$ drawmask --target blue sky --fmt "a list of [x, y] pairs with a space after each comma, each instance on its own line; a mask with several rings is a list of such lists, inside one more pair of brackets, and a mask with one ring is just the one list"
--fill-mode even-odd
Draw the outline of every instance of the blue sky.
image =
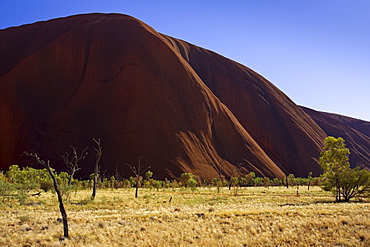
[[128, 14], [141, 20], [160, 32], [211, 50], [238, 62], [256, 71], [269, 80], [286, 94], [296, 103], [316, 110], [336, 113], [370, 121], [370, 14], [370, 0], [253, 0], [188, 0], [184, 1], [166, 0], [120, 0], [89, 1], [67, 0], [32, 0], [16, 1], [5, 0], [1, 2], [0, 15], [0, 29], [70, 15], [95, 12]]

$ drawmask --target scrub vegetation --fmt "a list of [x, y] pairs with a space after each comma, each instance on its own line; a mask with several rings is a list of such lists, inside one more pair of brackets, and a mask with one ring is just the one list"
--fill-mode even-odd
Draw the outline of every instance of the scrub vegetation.
[[[319, 186], [303, 187], [263, 186], [239, 187], [237, 194], [226, 186], [220, 187], [219, 193], [216, 186], [194, 187], [177, 186], [156, 188], [152, 185], [142, 189], [137, 199], [134, 195], [136, 187], [124, 188], [100, 188], [94, 201], [91, 201], [91, 189], [70, 189], [64, 196], [68, 213], [70, 232], [69, 238], [64, 238], [56, 194], [52, 191], [37, 193], [37, 189], [30, 190], [26, 199], [20, 202], [17, 195], [13, 196], [2, 194], [0, 208], [0, 246], [7, 246], [370, 246], [370, 210], [368, 201], [357, 200], [353, 203], [334, 203], [332, 194], [323, 190]], [[64, 181], [68, 184], [68, 176]]]
[[[327, 137], [320, 161], [324, 174], [319, 178], [312, 177], [311, 172], [307, 178], [299, 178], [290, 173], [285, 179], [260, 177], [251, 172], [242, 175], [238, 173], [227, 179], [221, 174], [211, 182], [202, 181], [193, 173], [183, 173], [178, 179], [161, 181], [153, 179], [154, 174], [146, 167], [142, 167], [139, 158], [137, 166], [129, 165], [135, 176], [126, 179], [119, 175], [118, 168], [115, 176], [109, 178], [101, 176], [98, 167], [88, 180], [79, 181], [72, 177], [79, 168], [78, 161], [86, 156], [86, 148], [80, 154], [74, 149], [74, 156], [63, 156], [69, 172], [57, 173], [46, 163], [33, 154], [28, 154], [38, 159], [45, 169], [23, 168], [13, 165], [4, 173], [0, 171], [0, 246], [370, 246], [370, 172], [364, 169], [350, 167], [348, 156], [349, 152], [342, 138]], [[99, 147], [97, 152], [97, 167], [102, 153]], [[62, 217], [58, 213], [58, 204]]]

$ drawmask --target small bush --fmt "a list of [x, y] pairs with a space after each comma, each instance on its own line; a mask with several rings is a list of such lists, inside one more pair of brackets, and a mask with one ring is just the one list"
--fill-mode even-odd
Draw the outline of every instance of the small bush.
[[22, 215], [18, 217], [19, 223], [20, 224], [22, 224], [26, 222], [30, 221], [30, 217], [27, 215]]
[[194, 178], [190, 178], [187, 182], [187, 186], [191, 188], [192, 192], [193, 191], [195, 190], [198, 183]]
[[14, 185], [8, 182], [6, 178], [2, 172], [0, 172], [0, 196], [9, 195], [15, 190], [15, 189]]
[[51, 181], [47, 181], [43, 180], [41, 181], [40, 182], [40, 189], [41, 189], [46, 192], [51, 191], [49, 190], [53, 189], [53, 183]]
[[28, 197], [28, 195], [26, 191], [24, 190], [18, 190], [18, 192], [16, 196], [16, 198], [21, 205], [22, 205], [26, 204]]

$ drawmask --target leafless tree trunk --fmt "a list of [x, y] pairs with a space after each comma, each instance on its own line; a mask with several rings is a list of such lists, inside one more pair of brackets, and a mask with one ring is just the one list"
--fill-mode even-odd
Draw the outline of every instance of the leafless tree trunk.
[[86, 157], [88, 153], [87, 151], [88, 147], [82, 150], [81, 154], [78, 154], [77, 152], [77, 148], [73, 147], [71, 147], [73, 151], [73, 155], [70, 159], [68, 152], [61, 156], [62, 157], [64, 162], [67, 167], [68, 171], [70, 175], [68, 183], [68, 186], [70, 186], [72, 182], [74, 174], [79, 170], [82, 169], [78, 166], [78, 162]]
[[223, 179], [224, 175], [223, 177], [223, 172], [225, 164], [225, 160], [223, 160], [217, 165], [213, 165], [213, 168], [217, 171], [219, 178], [218, 178], [219, 180], [216, 184], [218, 193], [220, 193], [220, 184], [222, 183]]
[[115, 175], [116, 182], [115, 183], [115, 188], [118, 189], [119, 182], [120, 182], [123, 176], [124, 175], [122, 175], [119, 173], [118, 164], [116, 164]]
[[93, 184], [93, 189], [92, 193], [91, 200], [94, 200], [95, 199], [97, 186], [99, 174], [99, 164], [102, 154], [102, 149], [100, 141], [100, 139], [97, 140], [93, 138], [94, 142], [97, 144], [97, 148], [95, 148], [96, 155], [96, 159], [94, 171]]
[[142, 177], [143, 173], [150, 169], [150, 166], [145, 168], [142, 167], [141, 163], [141, 159], [145, 157], [146, 156], [143, 156], [138, 159], [138, 163], [137, 167], [135, 167], [129, 164], [127, 164], [131, 169], [132, 171], [135, 175], [136, 179], [136, 183], [135, 198], [139, 197], [138, 196], [138, 192], [140, 185], [140, 178]]
[[289, 185], [288, 176], [285, 177], [286, 183], [286, 188], [289, 188]]
[[66, 211], [64, 207], [61, 191], [60, 190], [54, 173], [50, 166], [50, 164], [49, 160], [46, 162], [39, 157], [36, 153], [29, 153], [25, 152], [24, 154], [27, 156], [35, 158], [37, 163], [45, 167], [48, 171], [48, 172], [51, 177], [53, 181], [54, 188], [57, 194], [58, 199], [59, 203], [60, 212], [62, 216], [63, 226], [64, 233], [64, 237], [68, 238], [69, 237], [68, 226], [68, 221]]
[[310, 190], [310, 186], [313, 179], [312, 176], [312, 172], [309, 172], [308, 179], [308, 190]]
[[234, 194], [236, 197], [238, 190], [238, 188], [240, 183], [240, 179], [242, 172], [242, 163], [238, 163], [238, 165], [234, 167], [230, 178], [229, 185], [229, 190], [231, 190], [231, 187], [234, 187]]

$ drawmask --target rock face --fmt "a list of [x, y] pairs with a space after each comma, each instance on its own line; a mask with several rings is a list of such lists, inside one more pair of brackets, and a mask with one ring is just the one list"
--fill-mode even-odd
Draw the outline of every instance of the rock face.
[[255, 72], [235, 62], [225, 58], [217, 54], [188, 44], [184, 42], [168, 38], [176, 48], [188, 62], [204, 82], [214, 93], [233, 113], [247, 131], [257, 142], [268, 155], [279, 167], [286, 174], [295, 174], [301, 176], [305, 176], [311, 171], [315, 174], [319, 174], [320, 170], [317, 161], [322, 145], [325, 134], [320, 127], [293, 102], [284, 94], [272, 84]]
[[370, 122], [368, 122], [348, 117], [335, 114], [320, 112], [304, 107], [301, 107], [325, 132], [327, 136], [341, 137], [345, 139], [346, 143], [346, 147], [350, 149], [350, 160], [351, 166], [355, 167], [357, 166], [370, 168]]
[[244, 168], [244, 172], [253, 171], [262, 176], [283, 178], [286, 174], [293, 173], [298, 176], [306, 176], [310, 170], [317, 176], [320, 172], [317, 161], [326, 132], [320, 124], [263, 77], [243, 66], [212, 52], [158, 33], [147, 25], [129, 16], [117, 14], [89, 14], [63, 18], [0, 30], [0, 140], [0, 168], [4, 170], [13, 164], [32, 165], [32, 161], [21, 155], [24, 151], [37, 152], [43, 159], [50, 159], [52, 166], [59, 170], [66, 170], [61, 157], [72, 146], [80, 148], [90, 146], [90, 154], [81, 164], [80, 177], [84, 178], [93, 172], [94, 158], [94, 138], [100, 138], [103, 149], [101, 169], [104, 174], [112, 176], [117, 168], [125, 177], [133, 175], [126, 164], [137, 165], [139, 158], [142, 166], [151, 166], [155, 179], [177, 177], [184, 172], [192, 172], [201, 178], [210, 180], [217, 176], [220, 169], [225, 176], [234, 174], [237, 166]]

